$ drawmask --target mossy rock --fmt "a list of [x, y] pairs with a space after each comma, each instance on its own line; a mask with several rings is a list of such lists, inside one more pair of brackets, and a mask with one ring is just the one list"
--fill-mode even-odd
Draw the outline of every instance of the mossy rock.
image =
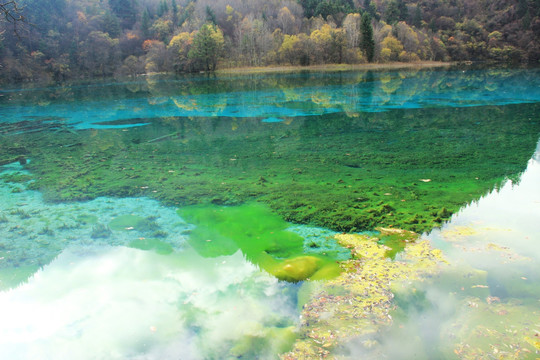
[[299, 282], [307, 279], [319, 270], [323, 262], [321, 259], [313, 256], [299, 256], [299, 257], [288, 259], [278, 264], [275, 269], [272, 270], [272, 274], [281, 280], [292, 282]]

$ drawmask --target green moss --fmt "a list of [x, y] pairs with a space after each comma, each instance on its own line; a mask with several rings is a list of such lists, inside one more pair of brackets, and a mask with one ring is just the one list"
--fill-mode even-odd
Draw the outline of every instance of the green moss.
[[19, 172], [14, 172], [16, 173], [12, 173], [4, 174], [0, 175], [0, 180], [2, 180], [6, 182], [17, 183], [25, 183], [33, 179], [33, 176], [27, 174], [23, 174]]
[[[351, 260], [340, 262], [344, 272], [328, 282], [303, 285], [299, 292], [299, 303], [302, 307], [302, 320], [299, 331], [299, 338], [290, 352], [281, 355], [281, 359], [311, 359], [330, 358], [339, 353], [350, 339], [367, 339], [370, 343], [362, 343], [368, 347], [375, 347], [378, 342], [369, 340], [391, 323], [390, 310], [395, 307], [393, 301], [392, 284], [409, 283], [414, 280], [439, 273], [438, 264], [442, 260], [440, 251], [432, 249], [427, 241], [417, 241], [418, 235], [412, 232], [390, 229], [380, 229], [379, 236], [339, 234], [335, 236], [340, 244], [349, 248], [353, 256]], [[392, 236], [401, 236], [407, 244], [402, 261], [390, 261], [386, 256], [387, 247], [378, 243], [381, 237]], [[423, 294], [418, 295], [421, 301]]]

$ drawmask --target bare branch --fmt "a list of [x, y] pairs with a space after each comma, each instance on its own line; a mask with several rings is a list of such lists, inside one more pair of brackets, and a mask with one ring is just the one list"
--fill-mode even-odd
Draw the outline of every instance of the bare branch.
[[15, 0], [11, 0], [6, 2], [0, 2], [0, 13], [3, 14], [6, 21], [13, 24], [13, 31], [16, 36], [20, 38], [18, 31], [17, 24], [20, 23], [26, 23], [26, 19], [24, 15], [23, 16], [23, 11], [24, 7], [19, 6]]
[[23, 7], [19, 7], [17, 3], [13, 0], [12, 1], [4, 2], [5, 3], [0, 3], [0, 10], [4, 15], [5, 19], [9, 22], [17, 22], [21, 21], [24, 22], [25, 18], [23, 14], [22, 15]]

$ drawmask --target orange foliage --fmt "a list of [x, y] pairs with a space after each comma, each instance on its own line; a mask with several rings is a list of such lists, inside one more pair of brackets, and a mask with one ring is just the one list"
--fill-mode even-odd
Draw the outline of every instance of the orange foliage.
[[143, 50], [147, 52], [148, 51], [153, 47], [163, 42], [159, 41], [160, 40], [154, 40], [148, 39], [150, 40], [145, 40], [142, 45]]

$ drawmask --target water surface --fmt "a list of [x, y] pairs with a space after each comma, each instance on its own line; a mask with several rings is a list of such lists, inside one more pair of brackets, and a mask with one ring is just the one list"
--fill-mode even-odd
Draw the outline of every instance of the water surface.
[[[511, 353], [503, 344], [520, 351], [516, 358], [533, 358], [538, 334], [538, 230], [538, 162], [540, 74], [539, 70], [440, 70], [420, 71], [309, 73], [186, 78], [146, 77], [140, 80], [7, 88], [0, 91], [0, 356], [30, 360], [41, 353], [49, 357], [160, 359], [274, 358], [288, 351], [301, 334], [300, 308], [318, 291], [312, 284], [339, 275], [339, 263], [349, 258], [350, 250], [339, 247], [333, 236], [338, 232], [375, 232], [378, 226], [418, 231], [443, 251], [446, 262], [437, 278], [395, 288], [395, 323], [370, 339], [357, 339], [331, 352], [349, 357], [436, 358], [471, 358]], [[389, 256], [399, 262], [405, 243], [388, 239]], [[488, 321], [497, 314], [506, 328]], [[510, 327], [522, 334], [509, 336]]]

